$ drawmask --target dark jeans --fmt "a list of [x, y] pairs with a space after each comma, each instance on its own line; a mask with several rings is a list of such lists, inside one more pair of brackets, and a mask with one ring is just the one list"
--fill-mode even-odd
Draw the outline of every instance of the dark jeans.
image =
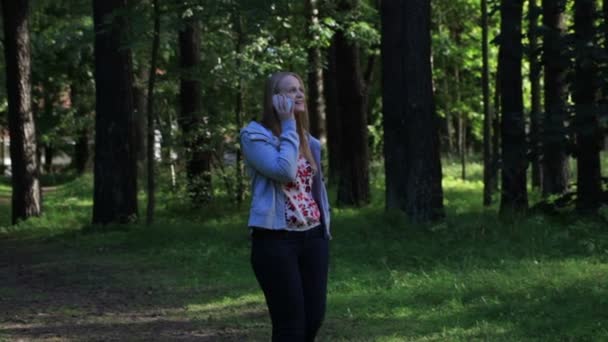
[[319, 226], [308, 231], [300, 232], [273, 231], [254, 229], [252, 237], [251, 263], [257, 279], [264, 293], [272, 322], [272, 342], [287, 341], [292, 342], [313, 341], [323, 320], [325, 311], [329, 252], [328, 240], [324, 236], [324, 226]]

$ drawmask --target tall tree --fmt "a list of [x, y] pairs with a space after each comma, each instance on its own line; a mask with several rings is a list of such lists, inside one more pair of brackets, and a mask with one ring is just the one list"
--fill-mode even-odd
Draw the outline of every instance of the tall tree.
[[93, 13], [95, 32], [94, 54], [95, 59], [96, 109], [93, 220], [94, 224], [126, 223], [136, 219], [138, 214], [137, 195], [137, 162], [134, 146], [134, 121], [132, 87], [133, 80], [131, 51], [124, 44], [127, 35], [128, 23], [125, 14], [127, 6], [127, 0], [93, 0]]
[[38, 176], [39, 168], [36, 157], [37, 151], [34, 116], [32, 111], [31, 88], [31, 49], [28, 23], [29, 13], [29, 1], [25, 0], [18, 1], [8, 0], [2, 0], [4, 31], [4, 43], [9, 121], [12, 190], [12, 223], [16, 225], [17, 221], [41, 214], [41, 190]]
[[[342, 142], [340, 144], [338, 182], [337, 205], [360, 206], [369, 203], [370, 199], [369, 174], [369, 155], [367, 121], [367, 95], [366, 86], [361, 68], [360, 55], [358, 44], [347, 38], [344, 29], [339, 29], [334, 36], [336, 67], [337, 95], [337, 104]], [[341, 0], [338, 4], [338, 9], [343, 15], [353, 12], [356, 8], [358, 1], [348, 0]]]
[[492, 117], [490, 109], [489, 59], [488, 54], [488, 11], [487, 0], [481, 0], [481, 15], [482, 37], [482, 82], [483, 104], [484, 119], [483, 124], [483, 154], [484, 168], [483, 175], [484, 183], [483, 202], [484, 206], [489, 206], [492, 202], [493, 185], [492, 182], [492, 158], [491, 147]]
[[386, 204], [388, 209], [394, 208], [404, 210], [411, 220], [417, 222], [428, 221], [443, 217], [443, 193], [441, 183], [441, 165], [439, 153], [438, 124], [434, 106], [431, 69], [430, 0], [413, 0], [408, 2], [394, 1], [383, 1], [381, 5], [382, 33], [381, 49], [382, 53], [383, 76], [384, 144], [386, 183]]
[[150, 65], [147, 95], [147, 103], [146, 107], [147, 111], [147, 139], [146, 143], [147, 149], [147, 202], [146, 223], [149, 224], [153, 223], [155, 206], [156, 202], [155, 197], [156, 190], [154, 144], [155, 146], [155, 131], [154, 92], [156, 77], [156, 70], [158, 62], [160, 39], [160, 12], [158, 0], [153, 0], [153, 32], [152, 53]]
[[566, 79], [568, 58], [564, 47], [565, 25], [565, 10], [566, 0], [542, 0], [544, 34], [543, 39], [544, 89], [545, 116], [543, 124], [542, 145], [543, 156], [542, 161], [542, 192], [544, 196], [563, 193], [567, 190], [569, 176], [568, 155], [566, 150], [567, 138], [565, 123], [567, 117], [566, 104], [568, 92]]
[[325, 70], [323, 79], [324, 83], [324, 93], [326, 108], [326, 132], [328, 152], [329, 180], [332, 184], [336, 184], [339, 178], [340, 162], [339, 153], [340, 155], [340, 146], [343, 141], [341, 134], [340, 121], [337, 97], [337, 90], [336, 71], [337, 65], [335, 40], [332, 40], [331, 44], [326, 51], [327, 66]]
[[597, 69], [593, 56], [593, 52], [595, 45], [595, 0], [576, 0], [574, 6], [575, 13], [574, 20], [576, 47], [574, 98], [576, 108], [575, 120], [576, 140], [577, 172], [577, 209], [585, 211], [589, 210], [593, 211], [599, 207], [602, 193], [601, 184], [601, 174], [599, 153], [601, 148], [601, 134], [599, 127], [597, 112], [598, 80], [596, 75]]
[[308, 94], [308, 109], [310, 120], [310, 130], [312, 135], [325, 141], [325, 105], [323, 95], [323, 64], [321, 50], [314, 42], [318, 40], [317, 28], [319, 25], [318, 0], [306, 0], [306, 4], [308, 25], [308, 39], [312, 42], [308, 49], [308, 68], [307, 72]]
[[180, 105], [180, 113], [179, 122], [183, 133], [187, 162], [188, 191], [194, 205], [198, 206], [209, 200], [211, 193], [211, 154], [209, 150], [209, 141], [205, 138], [208, 120], [203, 117], [202, 106], [202, 92], [201, 81], [196, 77], [200, 62], [200, 38], [200, 25], [196, 17], [185, 18], [184, 28], [179, 31], [179, 50], [181, 75], [179, 99]]
[[540, 126], [541, 104], [541, 87], [540, 80], [542, 68], [539, 60], [538, 33], [538, 21], [540, 10], [537, 4], [537, 0], [528, 0], [528, 38], [529, 42], [528, 55], [528, 61], [530, 66], [529, 77], [531, 88], [530, 131], [529, 135], [531, 156], [532, 175], [531, 182], [533, 187], [540, 188], [542, 182], [541, 163]]
[[521, 70], [523, 53], [521, 35], [523, 0], [501, 0], [501, 37], [499, 53], [500, 82], [502, 94], [501, 98], [502, 118], [501, 124], [502, 168], [502, 175], [501, 180], [502, 188], [500, 210], [501, 214], [506, 215], [513, 213], [525, 211], [528, 205], [526, 184], [527, 154], [524, 116], [523, 115], [522, 74]]

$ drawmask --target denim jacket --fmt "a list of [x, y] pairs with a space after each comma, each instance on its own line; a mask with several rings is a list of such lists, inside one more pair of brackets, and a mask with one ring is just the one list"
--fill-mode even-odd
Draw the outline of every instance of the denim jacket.
[[[283, 184], [295, 180], [297, 171], [297, 162], [299, 151], [299, 137], [296, 130], [296, 123], [293, 118], [282, 122], [282, 134], [278, 138], [268, 129], [259, 123], [253, 121], [240, 131], [240, 140], [248, 174], [252, 180], [252, 199], [248, 227], [259, 227], [277, 230], [286, 228], [285, 211], [285, 196], [282, 189]], [[312, 194], [321, 212], [321, 221], [325, 228], [326, 238], [331, 238], [330, 231], [330, 218], [329, 203], [322, 173], [321, 162], [321, 144], [319, 140], [309, 135], [310, 148], [318, 168], [313, 178]]]

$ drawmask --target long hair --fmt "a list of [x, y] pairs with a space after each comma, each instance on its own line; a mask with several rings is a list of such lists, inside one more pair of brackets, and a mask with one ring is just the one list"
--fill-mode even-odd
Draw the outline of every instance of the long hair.
[[[267, 80], [265, 85], [263, 103], [262, 124], [273, 132], [273, 135], [280, 136], [281, 132], [281, 124], [276, 111], [274, 108], [272, 98], [274, 95], [279, 93], [279, 84], [286, 76], [292, 76], [299, 80], [301, 86], [304, 88], [304, 82], [300, 76], [292, 72], [278, 72], [271, 75]], [[305, 110], [300, 113], [294, 112], [294, 116], [296, 121], [296, 127], [300, 142], [299, 151], [307, 160], [311, 165], [313, 170], [317, 171], [317, 166], [311, 152], [308, 138], [309, 124], [308, 110], [306, 105], [307, 101], [304, 101]]]

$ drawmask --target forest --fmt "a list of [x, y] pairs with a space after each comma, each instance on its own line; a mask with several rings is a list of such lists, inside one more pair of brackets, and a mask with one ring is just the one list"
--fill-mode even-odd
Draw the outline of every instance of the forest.
[[608, 0], [77, 0], [0, 0], [0, 303], [0, 341], [144, 340], [149, 341], [268, 341], [271, 322], [249, 263], [250, 243], [247, 231], [251, 186], [239, 140], [239, 129], [262, 116], [264, 83], [270, 74], [288, 69], [304, 79], [310, 132], [322, 142], [322, 166], [331, 206], [332, 232], [327, 313], [317, 341], [576, 341], [608, 339], [608, 107]]

